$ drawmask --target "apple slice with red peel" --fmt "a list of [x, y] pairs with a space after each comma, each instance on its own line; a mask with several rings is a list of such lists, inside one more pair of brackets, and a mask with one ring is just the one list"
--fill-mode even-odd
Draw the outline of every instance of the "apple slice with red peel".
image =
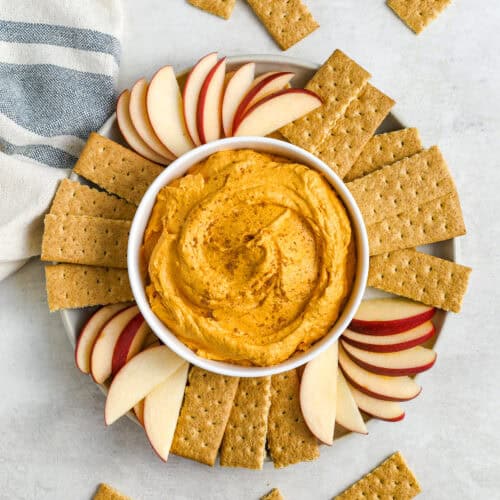
[[341, 338], [344, 342], [360, 349], [375, 352], [396, 352], [411, 348], [422, 344], [432, 338], [435, 334], [435, 328], [430, 320], [418, 326], [407, 331], [396, 334], [386, 335], [373, 335], [363, 334], [347, 330], [343, 333]]
[[339, 345], [339, 364], [347, 381], [352, 385], [366, 394], [375, 398], [390, 401], [405, 401], [415, 398], [421, 392], [421, 388], [412, 378], [405, 376], [398, 377], [379, 375], [371, 372], [364, 369], [355, 363], [346, 353], [341, 345]]
[[118, 127], [124, 139], [132, 149], [140, 155], [149, 160], [165, 166], [171, 162], [158, 154], [149, 147], [138, 134], [132, 123], [129, 112], [130, 94], [130, 90], [125, 90], [119, 97], [117, 102], [116, 113]]
[[360, 391], [348, 383], [347, 383], [353, 397], [359, 409], [369, 415], [382, 420], [394, 422], [402, 420], [405, 416], [405, 413], [397, 402], [382, 400], [374, 398]]
[[342, 345], [346, 352], [353, 361], [363, 368], [377, 374], [392, 376], [414, 375], [430, 369], [435, 363], [437, 356], [436, 351], [419, 346], [404, 350], [392, 353], [381, 353], [366, 351], [342, 342]]
[[147, 92], [146, 101], [147, 113], [153, 129], [156, 135], [166, 148], [174, 155], [178, 157], [195, 147], [189, 136], [184, 119], [182, 98], [178, 83], [172, 66], [163, 66], [153, 77], [149, 85]]
[[147, 335], [144, 341], [143, 348], [144, 349], [145, 349], [156, 343], [158, 343], [159, 346], [160, 344], [160, 343], [156, 335], [150, 330]]
[[409, 300], [400, 298], [385, 298], [381, 299], [364, 300], [361, 304], [349, 326], [350, 330], [360, 333], [375, 335], [387, 335], [400, 333], [413, 328], [431, 319], [435, 312], [435, 308]]
[[306, 364], [300, 383], [300, 404], [305, 423], [311, 432], [322, 442], [329, 445], [333, 444], [336, 411], [337, 391], [338, 349], [338, 342], [337, 341], [311, 361]]
[[287, 85], [296, 74], [289, 72], [273, 72], [267, 76], [260, 78], [258, 82], [253, 85], [241, 101], [234, 116], [233, 127], [235, 129], [237, 128], [247, 109], [249, 109], [260, 100], [269, 95], [277, 92], [285, 88]]
[[133, 305], [121, 311], [110, 319], [101, 330], [94, 344], [91, 355], [90, 372], [92, 377], [96, 383], [101, 384], [105, 382], [110, 376], [112, 372], [112, 364], [113, 354], [117, 341], [121, 334], [133, 317], [137, 315], [139, 311], [137, 306]]
[[150, 148], [162, 157], [169, 161], [176, 160], [175, 156], [167, 149], [157, 137], [151, 124], [147, 113], [146, 98], [149, 84], [143, 77], [134, 84], [130, 92], [129, 111], [130, 119], [134, 128], [138, 134], [146, 144]]
[[222, 119], [224, 135], [229, 138], [232, 134], [232, 130], [235, 114], [240, 104], [249, 90], [254, 79], [255, 69], [255, 63], [247, 63], [240, 67], [233, 75], [227, 84], [224, 93], [222, 107]]
[[140, 424], [144, 427], [144, 399], [140, 401], [133, 407], [133, 410], [136, 417]]
[[338, 370], [337, 377], [337, 389], [336, 412], [336, 422], [347, 430], [367, 435], [368, 431], [349, 387], [345, 379], [341, 370]]
[[215, 66], [209, 72], [201, 88], [197, 108], [197, 129], [201, 143], [204, 144], [219, 139], [222, 131], [222, 120], [221, 111], [226, 65], [226, 57], [217, 62]]
[[142, 350], [146, 337], [151, 331], [144, 319], [141, 313], [139, 313], [131, 319], [120, 335], [117, 341], [113, 352], [112, 363], [112, 374], [113, 376], [135, 355]]
[[189, 367], [188, 363], [184, 362], [177, 370], [151, 392], [146, 397], [144, 401], [144, 428], [151, 445], [154, 450], [163, 461], [167, 461], [173, 439], [184, 395], [187, 379]]
[[233, 131], [233, 136], [265, 136], [291, 122], [309, 113], [315, 109], [321, 106], [321, 99], [313, 92], [303, 89], [286, 89], [270, 95], [258, 101], [255, 105], [248, 109], [237, 126]]
[[115, 304], [102, 307], [95, 311], [82, 328], [77, 341], [75, 351], [75, 361], [77, 366], [83, 373], [88, 374], [90, 373], [91, 354], [95, 341], [105, 324], [120, 311], [132, 305], [129, 303], [127, 304]]
[[185, 361], [164, 345], [145, 350], [133, 357], [117, 374], [110, 385], [106, 401], [105, 412], [105, 421], [108, 426], [125, 414], [150, 393], [154, 389], [176, 371]]
[[217, 63], [218, 54], [215, 52], [207, 55], [202, 58], [194, 65], [187, 78], [183, 90], [183, 109], [186, 127], [193, 143], [197, 146], [201, 145], [201, 141], [199, 135], [197, 125], [197, 112], [200, 93], [206, 78], [212, 69]]

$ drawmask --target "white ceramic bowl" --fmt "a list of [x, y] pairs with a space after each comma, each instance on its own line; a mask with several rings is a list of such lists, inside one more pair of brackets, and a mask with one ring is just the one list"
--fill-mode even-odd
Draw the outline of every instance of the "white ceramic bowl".
[[[369, 260], [368, 240], [362, 216], [351, 194], [339, 177], [324, 163], [307, 151], [285, 142], [267, 138], [253, 137], [239, 137], [219, 140], [199, 147], [185, 154], [168, 166], [151, 185], [145, 194], [137, 210], [132, 223], [128, 244], [128, 270], [132, 291], [138, 306], [145, 319], [154, 332], [166, 345], [180, 356], [194, 365], [212, 372], [229, 376], [250, 377], [266, 376], [290, 370], [306, 363], [335, 342], [347, 327], [359, 306], [366, 288]], [[352, 292], [342, 312], [330, 332], [305, 352], [298, 353], [282, 363], [266, 367], [250, 367], [210, 360], [197, 355], [171, 332], [151, 310], [145, 292], [145, 284], [140, 272], [139, 257], [144, 233], [152, 211], [158, 192], [173, 180], [184, 175], [191, 167], [218, 151], [248, 149], [279, 155], [308, 166], [320, 172], [326, 177], [345, 205], [351, 220], [356, 241], [357, 257], [357, 268]]]

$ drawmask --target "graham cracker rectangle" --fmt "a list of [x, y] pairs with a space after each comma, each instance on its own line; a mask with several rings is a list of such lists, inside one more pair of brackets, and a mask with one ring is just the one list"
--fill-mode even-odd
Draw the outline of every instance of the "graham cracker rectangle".
[[373, 172], [384, 166], [392, 164], [397, 161], [415, 154], [423, 149], [418, 130], [415, 128], [408, 128], [383, 134], [373, 136], [364, 147], [361, 153], [351, 169], [344, 178], [344, 182], [349, 182]]
[[261, 497], [261, 500], [284, 500], [283, 496], [278, 488], [273, 488], [270, 492], [265, 495]]
[[246, 0], [269, 33], [281, 48], [282, 50], [286, 50], [300, 41], [319, 27], [319, 25], [314, 18], [307, 7], [303, 4], [301, 0]]
[[365, 146], [395, 104], [393, 100], [371, 85], [366, 83], [363, 91], [349, 104], [344, 116], [339, 119], [327, 135], [325, 140], [318, 146], [314, 153], [334, 170], [340, 178], [344, 178], [351, 168]]
[[164, 170], [161, 166], [146, 159], [132, 151], [96, 133], [91, 134], [73, 170], [77, 174], [96, 184], [110, 193], [115, 194], [133, 204], [138, 205], [147, 189], [156, 177]]
[[416, 478], [413, 473], [409, 468], [400, 452], [396, 452], [381, 464], [342, 493], [334, 497], [334, 500], [364, 500], [370, 498], [402, 500], [409, 500], [413, 498], [421, 492], [421, 488]]
[[411, 249], [399, 250], [371, 257], [369, 270], [368, 285], [398, 295], [432, 306], [448, 311], [459, 312], [467, 289], [471, 268], [461, 265]]
[[271, 378], [266, 376], [261, 378], [241, 378], [238, 387], [224, 435], [221, 449], [220, 462], [222, 466], [239, 467], [254, 469], [262, 469], [264, 460], [268, 418], [271, 401]]
[[131, 500], [131, 498], [122, 494], [107, 484], [101, 483], [96, 493], [93, 498], [93, 500]]
[[234, 8], [236, 0], [188, 0], [190, 4], [203, 10], [207, 12], [215, 15], [227, 20], [230, 18]]
[[56, 215], [86, 215], [111, 219], [132, 220], [137, 206], [117, 197], [68, 179], [63, 179], [60, 183], [50, 209], [50, 213]]
[[309, 430], [303, 418], [300, 406], [299, 395], [299, 379], [296, 369], [272, 376], [271, 385], [271, 406], [269, 414], [268, 431], [268, 448], [275, 467], [280, 468], [303, 461], [310, 461], [319, 458], [319, 447], [316, 439]]
[[428, 24], [440, 15], [451, 2], [451, 0], [388, 0], [387, 4], [402, 21], [413, 31], [417, 34], [421, 33]]
[[367, 226], [367, 230], [369, 242], [370, 256], [388, 252], [446, 240], [458, 236], [464, 235], [466, 231], [458, 196], [455, 192], [423, 204], [411, 210], [386, 219], [380, 222]]
[[359, 179], [353, 181], [347, 184], [361, 211], [365, 224], [370, 225], [403, 212], [412, 210], [426, 202], [440, 197], [455, 191], [455, 186], [445, 161], [438, 147], [436, 146], [387, 166]]
[[336, 121], [343, 116], [350, 103], [359, 95], [371, 76], [368, 72], [341, 51], [337, 49], [316, 73], [306, 86], [306, 89], [313, 91], [321, 97], [323, 105], [307, 115], [283, 127], [280, 131], [288, 141], [305, 149], [312, 152], [326, 139], [328, 133], [333, 127]]
[[42, 244], [41, 260], [121, 268], [127, 268], [127, 248], [128, 238], [131, 222], [87, 216], [61, 215], [46, 214], [44, 221], [45, 225]]
[[171, 449], [172, 453], [213, 466], [215, 462], [231, 410], [238, 385], [239, 378], [218, 375], [193, 366], [189, 375], [189, 382], [185, 392], [184, 401], [177, 424]]
[[49, 308], [51, 312], [61, 309], [79, 308], [98, 305], [114, 304], [133, 300], [133, 295], [130, 286], [127, 270], [110, 268], [88, 266], [68, 264], [45, 265], [46, 286]]

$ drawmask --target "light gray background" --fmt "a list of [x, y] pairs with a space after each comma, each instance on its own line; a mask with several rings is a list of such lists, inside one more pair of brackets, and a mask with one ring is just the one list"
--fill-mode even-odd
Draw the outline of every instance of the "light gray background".
[[[408, 417], [401, 423], [370, 422], [370, 436], [349, 436], [330, 448], [323, 447], [319, 461], [275, 471], [269, 462], [261, 472], [208, 467], [172, 456], [167, 465], [155, 457], [140, 429], [126, 418], [106, 429], [103, 422], [104, 399], [97, 387], [74, 367], [73, 354], [58, 314], [48, 314], [41, 263], [34, 261], [0, 285], [0, 499], [88, 500], [99, 482], [106, 481], [136, 499], [256, 499], [272, 487], [279, 486], [287, 499], [328, 499], [394, 452], [401, 449], [421, 482], [425, 499], [499, 499], [500, 453], [498, 430], [500, 423], [498, 293], [500, 254], [499, 194], [500, 182], [499, 145], [500, 136], [499, 89], [500, 7], [498, 0], [458, 1], [417, 38], [385, 6], [383, 0], [310, 0], [306, 1], [322, 26], [316, 33], [288, 51], [287, 55], [321, 62], [338, 46], [373, 73], [373, 83], [397, 100], [396, 112], [410, 125], [420, 129], [425, 145], [439, 144], [456, 178], [469, 234], [460, 240], [460, 261], [475, 268], [463, 312], [450, 318], [438, 345], [437, 366], [419, 378], [424, 388], [420, 397], [405, 405]], [[181, 70], [209, 51], [217, 50], [228, 55], [255, 53], [282, 54], [243, 1], [239, 0], [229, 23], [199, 11], [182, 0], [125, 0], [126, 20], [120, 88], [130, 85], [137, 78], [150, 75], [159, 65], [170, 64]]]

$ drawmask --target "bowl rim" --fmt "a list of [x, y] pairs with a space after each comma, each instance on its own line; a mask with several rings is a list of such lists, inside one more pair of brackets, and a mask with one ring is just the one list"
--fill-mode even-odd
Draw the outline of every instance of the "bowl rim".
[[[154, 180], [145, 193], [137, 209], [132, 222], [128, 241], [127, 254], [128, 274], [133, 295], [140, 311], [150, 327], [163, 343], [188, 362], [198, 367], [221, 375], [241, 377], [259, 377], [277, 374], [293, 369], [305, 364], [325, 350], [336, 341], [348, 326], [363, 298], [367, 282], [369, 262], [369, 249], [366, 228], [360, 211], [352, 195], [345, 184], [327, 165], [314, 155], [295, 145], [271, 138], [261, 137], [232, 137], [218, 140], [200, 146], [184, 154], [173, 162]], [[322, 173], [343, 202], [349, 215], [355, 236], [357, 260], [354, 281], [350, 296], [339, 317], [329, 332], [306, 351], [298, 353], [278, 364], [269, 366], [247, 366], [212, 360], [199, 356], [179, 339], [152, 311], [146, 296], [144, 283], [140, 271], [139, 259], [144, 233], [159, 191], [173, 180], [186, 174], [189, 168], [218, 151], [247, 149], [281, 155], [292, 160], [310, 167]]]

